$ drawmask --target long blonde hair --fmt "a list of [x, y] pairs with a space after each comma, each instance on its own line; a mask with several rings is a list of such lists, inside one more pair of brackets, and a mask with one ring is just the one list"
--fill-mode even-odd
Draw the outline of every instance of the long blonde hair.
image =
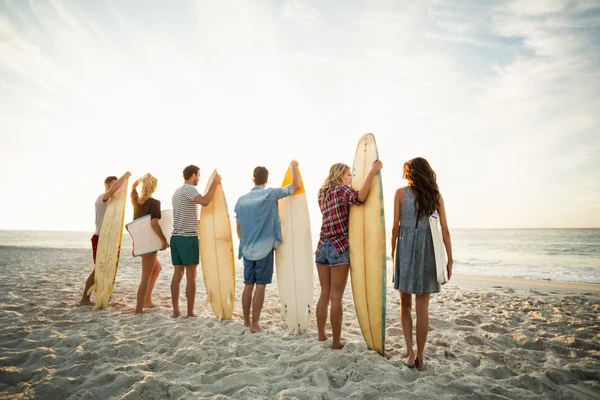
[[141, 182], [143, 186], [142, 188], [141, 195], [138, 201], [143, 204], [147, 200], [152, 196], [156, 189], [157, 185], [157, 177], [152, 176], [149, 172], [142, 177]]
[[324, 209], [331, 190], [337, 186], [344, 184], [343, 177], [346, 171], [350, 170], [349, 166], [343, 163], [336, 163], [330, 167], [328, 176], [319, 190], [319, 197], [322, 203], [320, 205]]

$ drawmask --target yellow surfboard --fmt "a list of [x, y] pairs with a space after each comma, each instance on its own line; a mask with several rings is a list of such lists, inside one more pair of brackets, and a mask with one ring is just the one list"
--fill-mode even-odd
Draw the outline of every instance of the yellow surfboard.
[[[211, 305], [216, 318], [220, 321], [226, 319], [232, 319], [235, 299], [235, 266], [231, 225], [226, 201], [222, 185], [221, 183], [216, 189], [213, 199], [209, 205], [201, 207], [200, 219], [198, 223], [200, 249], [202, 269], [207, 296], [207, 300]], [[215, 170], [209, 179], [205, 193], [209, 190], [217, 171]]]
[[[302, 186], [291, 196], [279, 200], [279, 208], [282, 236], [282, 244], [276, 248], [276, 270], [282, 313], [285, 319], [290, 333], [298, 334], [307, 332], [310, 324], [313, 305], [313, 280], [314, 258], [308, 204], [303, 182], [300, 175]], [[290, 166], [282, 182], [282, 188], [292, 183], [292, 170]]]
[[[369, 348], [374, 350], [383, 355], [385, 346], [386, 282], [385, 226], [381, 174], [380, 172], [373, 180], [370, 192], [365, 204], [351, 207], [349, 219], [350, 271], [351, 276], [352, 288], [356, 311], [363, 336]], [[378, 159], [378, 154], [375, 139], [371, 133], [362, 136], [357, 147], [354, 163], [351, 185], [354, 190], [359, 190], [362, 186], [374, 161]]]
[[95, 290], [95, 299], [96, 303], [93, 310], [106, 308], [113, 290], [117, 272], [122, 240], [128, 185], [128, 178], [115, 194], [109, 199], [101, 227], [98, 244], [95, 267], [95, 281], [91, 288], [88, 290], [88, 294]]

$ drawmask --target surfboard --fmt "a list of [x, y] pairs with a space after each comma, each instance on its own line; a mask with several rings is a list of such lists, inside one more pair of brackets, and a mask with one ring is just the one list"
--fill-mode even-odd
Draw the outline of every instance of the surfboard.
[[93, 310], [106, 308], [113, 290], [117, 272], [121, 246], [128, 187], [128, 178], [113, 196], [109, 199], [101, 227], [98, 244], [95, 267], [95, 281], [88, 291], [88, 294], [95, 290], [95, 299], [96, 303]]
[[[132, 239], [132, 256], [140, 256], [158, 251], [162, 249], [162, 243], [159, 237], [154, 231], [151, 226], [151, 215], [146, 215], [126, 224], [126, 228]], [[158, 223], [167, 241], [170, 242], [170, 238], [173, 230], [173, 210], [171, 209], [161, 211], [161, 217]]]
[[[218, 185], [215, 192], [213, 199], [209, 205], [201, 207], [200, 218], [198, 224], [202, 270], [207, 296], [206, 300], [211, 306], [216, 318], [220, 321], [226, 319], [232, 319], [235, 299], [235, 267], [232, 234], [228, 209], [222, 185]], [[209, 190], [217, 171], [215, 169], [208, 181], [205, 193]]]
[[[288, 326], [288, 332], [296, 334], [303, 333], [308, 330], [313, 310], [313, 257], [312, 238], [308, 205], [307, 199], [302, 178], [300, 177], [302, 185], [294, 194], [279, 201], [279, 208], [282, 236], [282, 244], [276, 248], [276, 270], [282, 313]], [[282, 188], [292, 183], [292, 170], [290, 166], [282, 182]]]
[[446, 250], [443, 238], [441, 223], [438, 212], [434, 212], [429, 218], [430, 227], [431, 231], [433, 244], [436, 263], [436, 271], [438, 283], [442, 284], [442, 285], [448, 282], [448, 268], [447, 270], [448, 260]]
[[[381, 171], [373, 180], [368, 198], [363, 205], [350, 207], [349, 225], [350, 271], [355, 308], [363, 336], [369, 348], [383, 355], [385, 348], [386, 282], [385, 225]], [[356, 151], [351, 182], [351, 187], [355, 190], [360, 190], [371, 168], [374, 161], [378, 159], [378, 153], [374, 135], [366, 134], [360, 138]]]

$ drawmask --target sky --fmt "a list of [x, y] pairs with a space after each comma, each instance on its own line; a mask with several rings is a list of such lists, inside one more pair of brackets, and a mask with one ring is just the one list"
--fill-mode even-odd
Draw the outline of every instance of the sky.
[[[132, 172], [131, 182], [149, 171], [159, 179], [154, 197], [162, 201], [163, 209], [171, 208], [172, 192], [183, 183], [182, 169], [191, 163], [201, 167], [200, 192], [214, 168], [220, 172], [231, 215], [237, 198], [252, 188], [252, 169], [259, 164], [270, 169], [270, 185], [278, 187], [292, 158], [299, 162], [309, 198], [312, 230], [318, 232], [321, 223], [316, 194], [332, 164], [342, 162], [352, 166], [357, 143], [364, 133], [374, 133], [383, 165], [382, 175], [387, 226], [392, 226], [394, 190], [407, 184], [402, 178], [402, 164], [415, 156], [426, 157], [436, 171], [451, 228], [519, 228], [600, 227], [600, 5], [599, 1], [543, 0], [511, 1], [450, 0], [394, 1], [132, 1], [102, 0], [40, 1], [0, 0], [0, 229], [94, 231], [94, 201], [103, 190], [104, 177]], [[127, 206], [126, 223], [132, 219], [132, 206]]]

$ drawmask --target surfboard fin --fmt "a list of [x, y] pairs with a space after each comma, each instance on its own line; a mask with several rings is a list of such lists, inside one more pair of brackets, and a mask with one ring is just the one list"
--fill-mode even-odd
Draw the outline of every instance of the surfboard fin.
[[96, 290], [96, 283], [95, 283], [88, 289], [87, 294], [88, 295], [92, 295], [90, 294]]
[[308, 305], [306, 311], [305, 309], [305, 313], [304, 318], [308, 328], [309, 325], [310, 323], [310, 315], [311, 311], [310, 309], [310, 305]]
[[300, 331], [300, 325], [298, 324], [299, 325], [295, 328], [294, 333], [294, 335], [297, 335], [295, 336], [299, 335]]
[[223, 320], [223, 310], [222, 307], [219, 313], [218, 318], [217, 318], [219, 322]]
[[284, 321], [287, 309], [287, 305], [283, 305], [281, 309], [280, 316], [280, 321]]
[[206, 305], [210, 304], [211, 300], [211, 296], [212, 292], [207, 292], [207, 294], [204, 304], [204, 306], [208, 306]]

